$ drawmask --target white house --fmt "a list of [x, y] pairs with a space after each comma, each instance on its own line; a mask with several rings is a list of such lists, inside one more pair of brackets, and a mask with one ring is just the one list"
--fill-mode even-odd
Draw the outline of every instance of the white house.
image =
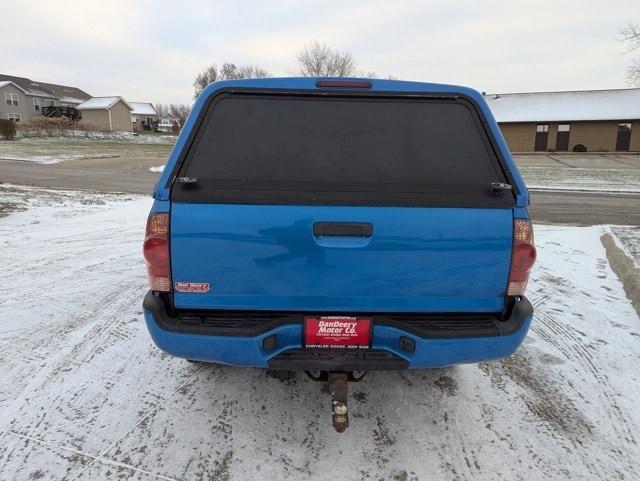
[[173, 132], [174, 126], [181, 129], [180, 120], [176, 116], [170, 113], [167, 113], [160, 117], [158, 124], [157, 129], [162, 132]]

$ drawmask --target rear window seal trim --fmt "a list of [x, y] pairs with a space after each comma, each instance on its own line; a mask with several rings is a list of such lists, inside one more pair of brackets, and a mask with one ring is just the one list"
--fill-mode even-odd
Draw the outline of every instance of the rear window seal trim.
[[471, 110], [474, 123], [480, 128], [484, 134], [481, 138], [483, 143], [495, 156], [499, 169], [513, 188], [509, 197], [513, 197], [515, 207], [516, 198], [520, 193], [519, 189], [512, 176], [505, 159], [488, 125], [487, 119], [470, 96], [462, 93], [434, 92], [409, 92], [379, 91], [372, 92], [336, 90], [285, 89], [242, 87], [229, 87], [218, 90], [207, 100], [198, 114], [195, 127], [189, 134], [185, 142], [185, 146], [180, 153], [178, 158], [165, 185], [170, 191], [169, 199], [172, 198], [171, 191], [190, 151], [194, 140], [201, 128], [204, 119], [212, 103], [221, 100], [220, 97], [232, 94], [259, 95], [270, 96], [322, 97], [371, 98], [387, 98], [391, 100], [420, 98], [425, 99], [442, 100], [462, 103]]

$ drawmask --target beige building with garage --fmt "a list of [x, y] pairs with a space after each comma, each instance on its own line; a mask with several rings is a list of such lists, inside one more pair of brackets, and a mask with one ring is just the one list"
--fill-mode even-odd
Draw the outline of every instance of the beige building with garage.
[[122, 97], [116, 96], [111, 97], [94, 97], [81, 103], [76, 107], [81, 113], [80, 123], [109, 131], [132, 131], [132, 118], [131, 113], [134, 109]]
[[132, 126], [134, 131], [155, 130], [158, 122], [158, 114], [153, 105], [148, 102], [129, 102], [129, 104], [133, 109], [131, 113]]
[[497, 94], [484, 95], [512, 152], [523, 152], [544, 151], [551, 152], [574, 151], [603, 152], [640, 152], [640, 89], [628, 89]]

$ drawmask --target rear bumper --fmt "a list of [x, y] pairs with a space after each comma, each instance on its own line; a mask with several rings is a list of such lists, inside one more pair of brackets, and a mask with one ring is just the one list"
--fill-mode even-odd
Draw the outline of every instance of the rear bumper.
[[385, 318], [378, 322], [374, 319], [372, 351], [328, 352], [317, 352], [302, 350], [302, 323], [293, 314], [286, 316], [279, 322], [263, 322], [264, 329], [257, 329], [255, 322], [243, 333], [237, 326], [224, 329], [193, 324], [169, 315], [162, 300], [149, 292], [145, 297], [143, 305], [146, 324], [153, 340], [160, 349], [174, 356], [195, 360], [250, 367], [270, 367], [275, 369], [344, 370], [377, 370], [413, 368], [432, 368], [464, 363], [472, 363], [502, 358], [512, 354], [521, 344], [529, 329], [534, 309], [526, 298], [520, 299], [514, 306], [509, 319], [498, 322], [493, 329], [489, 329], [486, 322], [479, 322], [476, 329], [468, 321], [471, 316], [466, 315], [467, 325], [465, 329], [442, 329], [442, 322], [438, 325], [412, 322], [392, 322], [392, 318]]

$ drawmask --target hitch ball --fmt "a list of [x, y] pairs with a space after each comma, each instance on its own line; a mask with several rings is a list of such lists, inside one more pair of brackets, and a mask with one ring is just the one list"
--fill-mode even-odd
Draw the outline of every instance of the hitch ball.
[[346, 405], [344, 403], [335, 401], [334, 406], [334, 414], [342, 416], [347, 414], [348, 409]]
[[348, 417], [348, 408], [346, 404], [338, 401], [334, 401], [333, 418], [333, 425], [335, 430], [339, 433], [341, 433], [345, 431], [349, 424]]

